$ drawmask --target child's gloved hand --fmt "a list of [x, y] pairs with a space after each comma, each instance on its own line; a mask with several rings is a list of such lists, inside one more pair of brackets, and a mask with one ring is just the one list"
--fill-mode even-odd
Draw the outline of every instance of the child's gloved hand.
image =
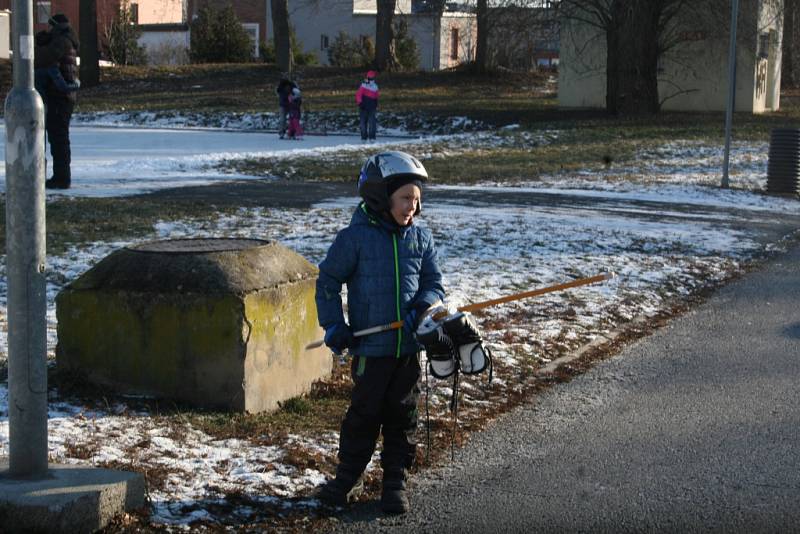
[[412, 309], [403, 319], [403, 330], [405, 334], [413, 337], [416, 330], [417, 324], [417, 314], [416, 310]]
[[412, 307], [403, 320], [403, 330], [409, 335], [413, 336], [415, 333], [424, 314], [428, 307], [428, 304], [421, 303]]
[[336, 355], [341, 355], [345, 349], [351, 349], [355, 346], [356, 340], [347, 325], [343, 323], [336, 323], [325, 330], [324, 342]]

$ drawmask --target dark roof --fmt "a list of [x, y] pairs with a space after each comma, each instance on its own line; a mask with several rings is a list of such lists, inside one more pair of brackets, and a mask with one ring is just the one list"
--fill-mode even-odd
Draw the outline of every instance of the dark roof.
[[137, 25], [137, 28], [142, 31], [151, 32], [157, 32], [161, 31], [165, 32], [184, 31], [188, 31], [190, 26], [186, 23], [162, 23], [160, 24], [143, 24]]

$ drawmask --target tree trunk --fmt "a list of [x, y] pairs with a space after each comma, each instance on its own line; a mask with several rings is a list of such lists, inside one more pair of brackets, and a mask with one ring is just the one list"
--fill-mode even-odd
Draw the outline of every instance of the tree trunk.
[[606, 29], [606, 40], [607, 44], [606, 63], [606, 109], [608, 113], [616, 115], [619, 110], [619, 67], [618, 62], [620, 58], [618, 53], [619, 47], [619, 31], [615, 24], [610, 24]]
[[376, 36], [374, 66], [378, 71], [393, 70], [397, 68], [399, 64], [395, 53], [395, 49], [393, 23], [393, 17], [396, 5], [396, 0], [378, 0], [377, 5], [376, 28]]
[[611, 6], [612, 23], [607, 30], [608, 55], [607, 76], [607, 109], [610, 113], [628, 115], [659, 112], [658, 84], [658, 61], [659, 55], [658, 40], [652, 37], [659, 34], [659, 26], [662, 10], [662, 2], [655, 0], [614, 0]]
[[288, 0], [271, 0], [271, 12], [273, 23], [274, 45], [276, 54], [277, 64], [279, 68], [282, 72], [289, 73], [293, 72], [294, 60], [291, 46], [288, 4]]
[[488, 43], [488, 0], [477, 0], [476, 14], [477, 24], [477, 36], [475, 62], [475, 71], [480, 74], [486, 73], [488, 69], [487, 61], [488, 57], [487, 49]]
[[785, 3], [782, 50], [782, 71], [781, 78], [783, 87], [795, 87], [797, 84], [798, 67], [794, 64], [799, 60], [796, 54], [796, 47], [800, 45], [800, 41], [797, 37], [798, 30], [797, 26], [800, 21], [800, 0], [786, 0]]
[[79, 22], [80, 27], [79, 32], [80, 48], [79, 52], [80, 58], [80, 76], [82, 87], [90, 87], [98, 85], [100, 80], [98, 41], [96, 7], [96, 0], [80, 0], [79, 9]]

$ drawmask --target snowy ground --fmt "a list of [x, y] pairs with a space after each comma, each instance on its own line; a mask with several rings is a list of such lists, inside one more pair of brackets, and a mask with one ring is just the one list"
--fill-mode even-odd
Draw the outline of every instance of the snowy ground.
[[[420, 223], [431, 228], [438, 244], [450, 307], [613, 269], [620, 277], [608, 283], [498, 307], [479, 317], [499, 365], [491, 391], [481, 386], [484, 377], [464, 381], [463, 418], [489, 412], [501, 396], [521, 389], [527, 379], [519, 370], [531, 368], [605, 334], [637, 316], [651, 316], [697, 290], [731, 275], [752, 259], [782, 245], [764, 230], [776, 220], [800, 217], [800, 203], [745, 191], [724, 191], [708, 187], [717, 181], [721, 150], [699, 144], [677, 142], [659, 151], [641, 155], [640, 166], [589, 175], [553, 176], [543, 181], [508, 188], [510, 201], [492, 201], [499, 185], [451, 189], [454, 199], [427, 203]], [[52, 392], [50, 410], [50, 455], [58, 462], [132, 466], [140, 471], [166, 473], [148, 488], [153, 523], [179, 526], [198, 521], [234, 525], [259, 518], [259, 504], [298, 508], [315, 507], [315, 500], [303, 497], [325, 479], [321, 470], [294, 467], [289, 452], [298, 448], [329, 459], [334, 457], [338, 435], [295, 435], [279, 440], [264, 435], [245, 440], [216, 440], [177, 418], [156, 416], [123, 403], [101, 407], [79, 405]], [[274, 148], [262, 134], [164, 132], [76, 128], [78, 139], [85, 133], [86, 161], [76, 160], [77, 187], [68, 194], [129, 194], [126, 183], [179, 185], [217, 180], [220, 175], [200, 170], [222, 154], [282, 151], [287, 158], [301, 153]], [[255, 237], [279, 240], [316, 263], [321, 260], [336, 231], [348, 223], [355, 200], [341, 197], [304, 209], [247, 208], [233, 215], [156, 224], [150, 238], [217, 236]], [[48, 261], [48, 344], [51, 354], [55, 343], [54, 298], [59, 288], [123, 243], [86, 243]], [[764, 145], [737, 144], [734, 155], [735, 182], [755, 191], [764, 187], [767, 151]], [[520, 202], [530, 192], [622, 201], [619, 211], [594, 209], [590, 202], [578, 210], [560, 208], [546, 202], [535, 204]], [[328, 137], [312, 148], [313, 139], [302, 142], [320, 158], [355, 145], [345, 137]], [[0, 456], [8, 452], [7, 389], [0, 384]], [[432, 399], [434, 418], [444, 421], [449, 382], [436, 382]], [[454, 192], [467, 190], [478, 195], [466, 208]], [[0, 316], [5, 317], [5, 270], [0, 287]], [[198, 139], [204, 139], [202, 149], [186, 154]], [[247, 495], [246, 502], [231, 500], [230, 495]], [[146, 157], [135, 147], [150, 144]], [[87, 149], [102, 136], [103, 145]], [[4, 320], [0, 330], [5, 348]], [[752, 224], [742, 224], [743, 212]], [[704, 206], [723, 208], [711, 213]], [[647, 209], [636, 207], [647, 200]], [[456, 151], [464, 142], [454, 141]]]

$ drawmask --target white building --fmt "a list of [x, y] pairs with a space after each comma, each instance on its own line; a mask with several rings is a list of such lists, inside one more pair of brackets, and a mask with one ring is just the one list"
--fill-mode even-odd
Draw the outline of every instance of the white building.
[[[662, 56], [659, 67], [659, 96], [664, 110], [701, 111], [721, 111], [726, 108], [728, 91], [729, 12], [720, 14], [713, 20], [696, 20], [678, 19], [676, 30], [681, 42]], [[757, 113], [779, 110], [783, 0], [741, 0], [737, 40], [737, 72], [735, 98], [735, 110]], [[566, 108], [606, 108], [606, 37], [599, 29], [568, 19], [562, 19], [559, 77], [559, 105]]]
[[[376, 0], [294, 0], [289, 3], [290, 23], [294, 28], [297, 38], [304, 50], [315, 54], [320, 64], [328, 64], [328, 49], [338, 34], [343, 31], [352, 38], [375, 38], [377, 6]], [[473, 59], [476, 41], [476, 26], [475, 15], [471, 13], [445, 11], [442, 15], [412, 10], [412, 0], [397, 0], [395, 21], [402, 18], [407, 22], [410, 35], [416, 43], [420, 59], [420, 68], [424, 70], [438, 70], [453, 67]], [[268, 13], [267, 27], [269, 40], [273, 37], [273, 25]]]
[[6, 59], [10, 58], [10, 42], [11, 38], [10, 34], [11, 28], [10, 23], [11, 21], [10, 10], [0, 10], [0, 58]]

